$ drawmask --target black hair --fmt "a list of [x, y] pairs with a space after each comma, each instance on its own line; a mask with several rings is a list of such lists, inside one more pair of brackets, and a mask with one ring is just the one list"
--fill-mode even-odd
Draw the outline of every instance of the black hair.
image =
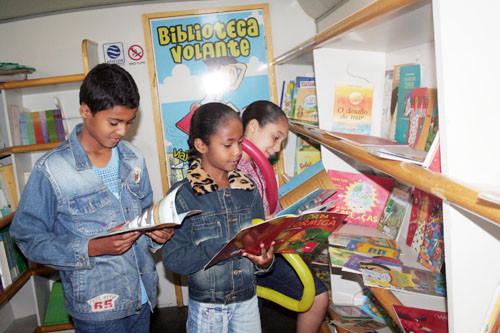
[[85, 103], [89, 108], [93, 115], [100, 111], [109, 109], [118, 106], [123, 106], [132, 109], [138, 108], [139, 104], [140, 98], [137, 86], [131, 75], [124, 69], [118, 65], [103, 63], [95, 66], [86, 76], [80, 88], [79, 99], [80, 97], [80, 104]]
[[230, 107], [222, 103], [213, 102], [201, 105], [194, 113], [191, 119], [189, 137], [188, 139], [189, 151], [188, 155], [190, 160], [201, 156], [194, 146], [195, 139], [199, 138], [207, 145], [209, 145], [209, 138], [218, 131], [220, 125], [230, 118], [235, 118], [239, 120], [238, 112], [236, 112]]
[[275, 104], [269, 101], [264, 100], [260, 100], [252, 103], [247, 106], [244, 110], [241, 117], [243, 125], [244, 131], [248, 124], [252, 119], [256, 119], [258, 122], [260, 127], [264, 127], [267, 123], [273, 123], [277, 122], [281, 118], [287, 120], [287, 116], [283, 110]]

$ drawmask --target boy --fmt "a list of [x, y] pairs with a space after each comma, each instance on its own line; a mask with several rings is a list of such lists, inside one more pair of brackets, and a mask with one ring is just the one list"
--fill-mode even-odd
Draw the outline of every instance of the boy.
[[142, 235], [136, 231], [97, 239], [91, 237], [133, 219], [152, 204], [152, 191], [144, 158], [138, 149], [129, 143], [120, 140], [126, 134], [135, 118], [139, 103], [138, 89], [131, 75], [118, 65], [100, 64], [93, 68], [85, 78], [80, 89], [80, 113], [84, 122], [75, 127], [68, 140], [47, 153], [37, 161], [24, 190], [10, 230], [11, 234], [26, 257], [33, 261], [59, 270], [64, 292], [66, 309], [72, 317], [77, 332], [149, 332], [150, 312], [155, 307], [158, 278], [153, 260], [148, 250], [157, 250], [173, 235], [173, 229], [162, 229]]

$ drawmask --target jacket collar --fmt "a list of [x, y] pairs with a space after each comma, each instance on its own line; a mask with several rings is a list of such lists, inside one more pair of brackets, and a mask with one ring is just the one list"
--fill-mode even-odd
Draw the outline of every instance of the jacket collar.
[[[190, 161], [186, 179], [187, 178], [197, 196], [217, 191], [219, 187], [206, 171], [201, 167], [201, 159], [197, 158]], [[230, 171], [228, 175], [230, 188], [236, 189], [253, 190], [255, 189], [253, 182], [240, 171], [237, 168], [232, 171]]]
[[[75, 161], [76, 169], [79, 170], [91, 169], [92, 165], [88, 156], [86, 152], [80, 142], [78, 138], [78, 134], [81, 130], [83, 125], [81, 122], [80, 124], [76, 125], [70, 135], [69, 139], [68, 139], [73, 156]], [[132, 159], [137, 157], [135, 153], [130, 149], [122, 142], [120, 141], [117, 145], [120, 161], [123, 160]]]

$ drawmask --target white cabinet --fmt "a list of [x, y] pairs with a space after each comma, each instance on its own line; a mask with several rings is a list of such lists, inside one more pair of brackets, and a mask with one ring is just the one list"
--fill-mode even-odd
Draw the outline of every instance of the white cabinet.
[[[421, 65], [422, 79], [421, 86], [437, 88], [439, 109], [443, 175], [432, 173], [415, 166], [375, 159], [359, 149], [353, 149], [334, 139], [325, 139], [309, 135], [322, 143], [323, 161], [327, 169], [362, 172], [377, 170], [444, 199], [444, 228], [447, 298], [442, 306], [448, 309], [450, 332], [475, 332], [479, 331], [494, 290], [500, 279], [500, 266], [495, 263], [494, 254], [500, 251], [500, 206], [479, 200], [476, 184], [500, 184], [500, 159], [496, 153], [498, 126], [500, 119], [497, 102], [498, 54], [495, 47], [496, 34], [500, 29], [500, 20], [495, 17], [500, 5], [491, 1], [463, 2], [436, 0], [380, 0], [372, 3], [275, 59], [273, 64], [276, 68], [278, 82], [313, 72], [316, 78], [320, 128], [330, 130], [333, 112], [335, 81], [370, 82], [374, 84], [372, 135], [381, 135], [381, 115], [384, 86], [384, 72], [397, 64], [416, 63]], [[284, 152], [285, 172], [292, 174], [288, 167], [293, 159], [295, 141], [292, 135]], [[429, 305], [430, 298], [419, 299], [397, 294], [403, 303], [414, 303], [434, 308], [442, 305]], [[352, 298], [357, 288], [343, 290], [339, 284], [339, 297]], [[308, 135], [307, 131], [291, 127], [295, 131]]]

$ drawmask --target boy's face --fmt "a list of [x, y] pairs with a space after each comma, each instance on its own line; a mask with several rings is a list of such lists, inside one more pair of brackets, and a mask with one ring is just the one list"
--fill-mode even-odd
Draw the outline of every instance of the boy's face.
[[137, 108], [133, 109], [124, 106], [118, 105], [112, 108], [100, 111], [93, 115], [87, 105], [83, 103], [80, 108], [80, 113], [84, 120], [84, 129], [88, 134], [83, 138], [86, 144], [91, 145], [97, 148], [112, 148], [116, 146], [121, 139], [127, 132], [132, 124], [136, 116]]

